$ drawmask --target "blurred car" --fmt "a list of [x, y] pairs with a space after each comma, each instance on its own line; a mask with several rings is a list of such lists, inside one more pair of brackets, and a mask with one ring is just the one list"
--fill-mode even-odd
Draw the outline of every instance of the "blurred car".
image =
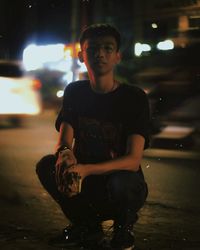
[[50, 109], [59, 110], [62, 104], [62, 99], [65, 87], [66, 87], [67, 83], [66, 79], [65, 78], [65, 73], [57, 70], [55, 70], [43, 68], [43, 69], [36, 70], [31, 72], [29, 72], [29, 74], [34, 76], [41, 81], [41, 90], [42, 102], [45, 109]]
[[26, 75], [21, 64], [19, 62], [3, 60], [0, 60], [0, 120], [9, 120], [12, 124], [16, 125], [20, 125], [24, 116], [31, 116], [38, 115], [41, 111], [42, 107], [41, 102], [41, 96], [40, 92], [41, 84], [39, 80], [33, 78]]
[[170, 113], [174, 110], [182, 106], [186, 101], [199, 95], [200, 91], [200, 87], [199, 83], [200, 79], [200, 65], [198, 56], [200, 52], [199, 42], [183, 48], [179, 47], [170, 51], [166, 51], [154, 52], [138, 59], [143, 66], [141, 68], [134, 76], [134, 80], [138, 83], [138, 85], [145, 89], [145, 90], [148, 95], [150, 100], [153, 104], [152, 112], [155, 113], [165, 120], [169, 118], [168, 115]]

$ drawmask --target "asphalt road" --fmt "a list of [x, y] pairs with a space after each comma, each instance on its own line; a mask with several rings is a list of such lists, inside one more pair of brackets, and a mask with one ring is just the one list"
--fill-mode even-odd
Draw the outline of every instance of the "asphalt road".
[[[0, 249], [6, 250], [31, 249], [37, 250], [56, 249], [47, 245], [48, 238], [63, 228], [68, 222], [57, 205], [42, 188], [35, 174], [35, 164], [42, 156], [53, 152], [56, 141], [58, 135], [54, 128], [54, 121], [56, 114], [51, 111], [46, 112], [35, 118], [26, 119], [24, 127], [18, 128], [0, 127], [0, 234]], [[199, 237], [200, 231], [200, 197], [199, 193], [200, 187], [200, 162], [194, 159], [180, 158], [163, 158], [158, 155], [153, 157], [144, 157], [142, 165], [149, 188], [149, 195], [145, 206], [140, 212], [140, 216], [135, 228], [137, 247], [141, 250], [164, 250], [168, 249], [181, 250], [189, 250], [200, 249], [200, 241]], [[104, 225], [106, 231], [111, 222], [107, 221]]]

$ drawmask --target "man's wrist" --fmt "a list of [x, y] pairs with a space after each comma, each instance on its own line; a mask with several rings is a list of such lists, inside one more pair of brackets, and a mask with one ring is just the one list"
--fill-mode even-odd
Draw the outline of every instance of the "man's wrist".
[[56, 152], [55, 155], [58, 156], [58, 155], [61, 151], [68, 150], [72, 151], [70, 147], [69, 149], [69, 147], [65, 145], [60, 145], [62, 146], [58, 147]]

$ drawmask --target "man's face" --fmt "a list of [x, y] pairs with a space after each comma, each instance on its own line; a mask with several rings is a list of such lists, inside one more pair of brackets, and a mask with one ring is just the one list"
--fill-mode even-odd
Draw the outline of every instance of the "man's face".
[[92, 39], [88, 39], [84, 42], [82, 46], [82, 50], [79, 55], [80, 60], [85, 63], [86, 66], [88, 70], [88, 72], [91, 72], [97, 75], [104, 75], [113, 71], [114, 66], [120, 61], [120, 54], [118, 50], [117, 52], [117, 44], [115, 39], [111, 36], [105, 36], [101, 37]]

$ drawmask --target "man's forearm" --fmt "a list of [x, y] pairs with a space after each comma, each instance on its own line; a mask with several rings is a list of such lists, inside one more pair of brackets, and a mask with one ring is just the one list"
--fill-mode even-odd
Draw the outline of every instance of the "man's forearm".
[[85, 167], [86, 175], [95, 175], [102, 174], [115, 171], [124, 170], [134, 171], [138, 171], [140, 165], [141, 159], [142, 158], [137, 158], [130, 155], [126, 155], [128, 156], [125, 156], [115, 159], [101, 163], [93, 164], [87, 164], [83, 165], [84, 169]]
[[67, 123], [63, 122], [60, 127], [60, 132], [57, 145], [56, 145], [55, 150], [57, 153], [60, 149], [61, 150], [66, 147], [72, 150], [73, 146], [73, 128]]

